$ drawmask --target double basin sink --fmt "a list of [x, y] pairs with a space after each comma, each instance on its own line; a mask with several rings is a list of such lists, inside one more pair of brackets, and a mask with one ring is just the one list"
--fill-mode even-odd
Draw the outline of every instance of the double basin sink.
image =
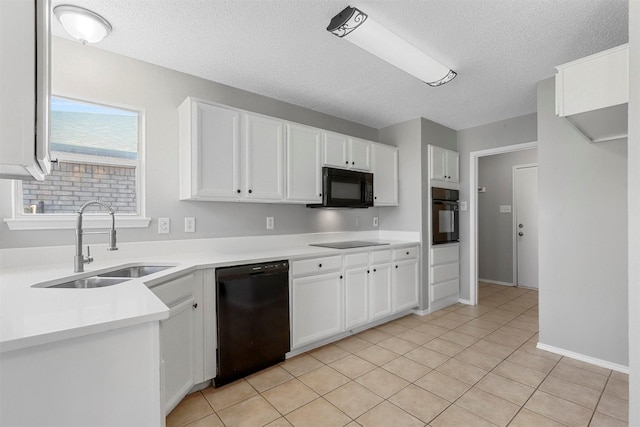
[[37, 284], [31, 287], [46, 288], [72, 288], [81, 289], [106, 287], [149, 275], [174, 267], [176, 265], [135, 264], [130, 264], [125, 266], [118, 266], [96, 273], [80, 274], [76, 276]]

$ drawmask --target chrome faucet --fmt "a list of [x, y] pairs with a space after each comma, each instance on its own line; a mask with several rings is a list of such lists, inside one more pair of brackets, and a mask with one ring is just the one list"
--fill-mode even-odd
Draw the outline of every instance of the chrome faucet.
[[[83, 204], [77, 212], [76, 233], [76, 250], [74, 258], [74, 272], [84, 272], [84, 263], [90, 263], [94, 260], [90, 255], [90, 250], [88, 245], [87, 250], [87, 256], [84, 256], [82, 250], [82, 244], [83, 234], [109, 234], [109, 245], [107, 249], [110, 251], [117, 250], [116, 243], [115, 214], [113, 210], [110, 206], [99, 200], [93, 200]], [[112, 221], [111, 230], [109, 231], [95, 232], [84, 232], [82, 226], [82, 216], [85, 209], [89, 206], [95, 204], [101, 206], [107, 210], [111, 216]]]

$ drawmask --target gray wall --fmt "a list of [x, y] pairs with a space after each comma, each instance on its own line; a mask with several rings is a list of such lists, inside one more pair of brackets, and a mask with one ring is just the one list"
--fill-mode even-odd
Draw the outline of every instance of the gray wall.
[[540, 343], [622, 365], [628, 365], [627, 256], [627, 139], [594, 144], [588, 142], [563, 119], [555, 116], [555, 81], [551, 78], [538, 83], [539, 228], [539, 279]]
[[[378, 137], [378, 130], [289, 104], [240, 90], [59, 38], [53, 38], [52, 88], [55, 94], [101, 102], [141, 107], [145, 110], [146, 138], [147, 216], [154, 219], [148, 229], [122, 229], [118, 231], [119, 241], [139, 241], [335, 231], [372, 229], [373, 217], [379, 209], [333, 211], [311, 210], [302, 205], [226, 203], [220, 202], [187, 202], [178, 200], [178, 117], [177, 108], [187, 96], [193, 96], [304, 124], [376, 141]], [[69, 244], [73, 242], [73, 230], [37, 231], [10, 231], [3, 222], [0, 227], [0, 248], [24, 247]], [[4, 218], [11, 217], [11, 185], [9, 180], [0, 180], [0, 215]], [[157, 235], [156, 217], [170, 217], [172, 222], [171, 234]], [[196, 233], [184, 234], [183, 219], [187, 216], [197, 217]], [[275, 230], [265, 230], [265, 216], [275, 216]], [[356, 216], [360, 216], [360, 227], [355, 226]]]
[[511, 213], [500, 213], [499, 209], [500, 205], [509, 205], [513, 207], [513, 165], [537, 163], [537, 149], [508, 153], [483, 157], [478, 159], [478, 187], [486, 187], [486, 192], [478, 194], [478, 278], [510, 284], [514, 284], [513, 271], [513, 217]]
[[[629, 186], [628, 190], [629, 218], [629, 252], [628, 256], [629, 276], [629, 363], [630, 379], [629, 402], [640, 402], [640, 265], [638, 261], [640, 257], [640, 121], [636, 119], [640, 116], [640, 79], [634, 78], [629, 81], [629, 109], [628, 172]], [[629, 1], [629, 46], [629, 76], [640, 76], [640, 0]], [[640, 425], [640, 404], [630, 405], [629, 426]]]
[[[470, 153], [475, 151], [536, 141], [537, 137], [537, 122], [536, 113], [531, 114], [463, 130], [457, 131], [457, 141], [460, 160], [460, 200], [469, 202], [470, 198], [469, 179], [469, 167]], [[468, 210], [460, 212], [460, 267], [460, 299], [470, 299], [469, 285], [470, 281], [469, 237], [470, 229], [470, 216]]]

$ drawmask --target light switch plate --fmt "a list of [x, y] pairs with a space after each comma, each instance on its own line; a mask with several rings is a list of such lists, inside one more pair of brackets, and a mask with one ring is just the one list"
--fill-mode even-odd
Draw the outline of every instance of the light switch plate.
[[158, 233], [161, 234], [166, 234], [170, 233], [170, 218], [158, 218]]
[[461, 211], [466, 211], [467, 209], [467, 202], [465, 201], [460, 201], [459, 203], [459, 207]]

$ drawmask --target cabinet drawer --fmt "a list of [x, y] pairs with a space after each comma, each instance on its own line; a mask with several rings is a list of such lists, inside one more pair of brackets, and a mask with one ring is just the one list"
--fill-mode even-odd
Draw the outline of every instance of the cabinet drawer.
[[389, 250], [382, 250], [380, 251], [375, 251], [371, 252], [371, 264], [376, 264], [387, 263], [391, 261], [391, 251]]
[[449, 246], [433, 248], [431, 250], [431, 265], [445, 264], [449, 263], [458, 262], [459, 258], [459, 249], [458, 245], [452, 245], [454, 246]]
[[334, 256], [297, 261], [293, 261], [291, 270], [293, 276], [322, 273], [342, 269], [342, 260], [340, 255], [336, 256]]
[[459, 278], [459, 265], [460, 264], [456, 263], [439, 266], [431, 267], [431, 283], [439, 283]]
[[446, 281], [446, 282], [431, 286], [431, 302], [433, 302], [451, 296], [459, 294], [459, 280], [457, 279]]
[[393, 253], [393, 257], [394, 261], [397, 261], [407, 259], [413, 259], [418, 257], [418, 248], [419, 247], [415, 246], [414, 247], [410, 247], [399, 249], [394, 250]]
[[359, 253], [349, 254], [345, 256], [345, 267], [353, 267], [368, 264], [369, 256], [369, 252]]
[[169, 307], [192, 296], [194, 291], [193, 286], [194, 274], [190, 274], [162, 284], [161, 284], [149, 289], [164, 303]]

